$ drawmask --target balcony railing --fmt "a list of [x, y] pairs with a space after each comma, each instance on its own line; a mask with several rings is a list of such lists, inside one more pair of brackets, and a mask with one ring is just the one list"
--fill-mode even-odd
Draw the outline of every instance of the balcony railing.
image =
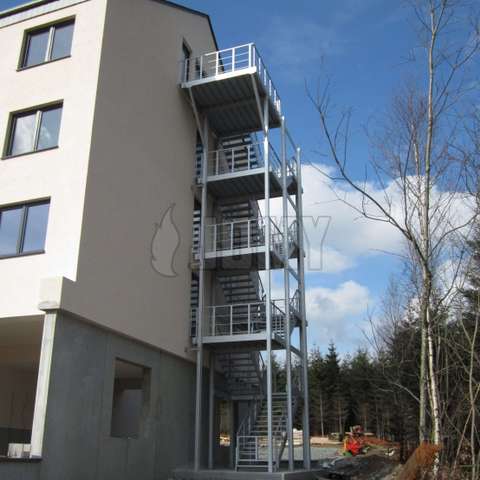
[[[208, 167], [207, 172], [209, 177], [228, 174], [238, 173], [260, 168], [264, 167], [263, 150], [263, 145], [259, 143], [250, 144], [215, 150], [208, 153]], [[281, 179], [281, 161], [277, 153], [271, 144], [269, 146], [270, 170]]]
[[299, 315], [300, 313], [300, 291], [301, 290], [297, 289], [294, 294], [292, 298], [290, 300], [290, 306], [291, 312], [292, 310], [294, 314]]
[[206, 246], [205, 250], [207, 253], [224, 251], [261, 246], [265, 244], [265, 238], [264, 223], [262, 218], [255, 218], [251, 219], [238, 220], [217, 224], [207, 225], [205, 234]]
[[181, 62], [181, 82], [185, 83], [199, 80], [220, 78], [225, 75], [230, 74], [251, 68], [255, 68], [260, 81], [279, 114], [281, 113], [281, 102], [276, 89], [263, 61], [257, 49], [253, 43], [246, 44], [227, 49], [206, 53], [197, 57], [187, 58]]
[[[205, 233], [205, 252], [209, 253], [224, 252], [247, 248], [259, 247], [265, 245], [265, 219], [261, 217], [237, 220], [216, 224], [207, 225]], [[283, 234], [273, 219], [270, 218], [271, 230], [271, 250], [281, 257], [283, 254]], [[198, 253], [199, 244], [194, 244], [194, 253]]]
[[[254, 302], [252, 303], [244, 303], [210, 306], [205, 308], [205, 313], [203, 331], [203, 336], [221, 336], [248, 335], [266, 332], [266, 302]], [[285, 313], [276, 304], [272, 302], [272, 331], [282, 337], [285, 335], [285, 322], [284, 324]], [[198, 315], [198, 309], [193, 310], [192, 318], [196, 319]]]

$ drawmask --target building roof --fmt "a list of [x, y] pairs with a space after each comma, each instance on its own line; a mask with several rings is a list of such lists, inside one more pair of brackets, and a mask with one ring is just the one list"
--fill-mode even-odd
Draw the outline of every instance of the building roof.
[[[19, 13], [26, 11], [32, 8], [45, 5], [56, 1], [58, 0], [34, 0], [29, 2], [10, 9], [5, 10], [0, 12], [0, 19]], [[207, 19], [217, 50], [218, 50], [218, 45], [211, 21], [210, 16], [205, 13], [173, 2], [168, 0], [153, 0], [153, 1], [167, 5], [171, 7], [175, 8], [197, 15], [201, 16]]]

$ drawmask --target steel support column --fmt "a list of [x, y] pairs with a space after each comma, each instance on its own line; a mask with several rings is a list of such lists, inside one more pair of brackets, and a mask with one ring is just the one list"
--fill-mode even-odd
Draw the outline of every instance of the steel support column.
[[265, 282], [266, 304], [266, 326], [267, 340], [266, 344], [267, 352], [267, 401], [268, 451], [268, 471], [273, 473], [273, 424], [272, 420], [273, 412], [273, 407], [272, 402], [273, 396], [272, 373], [272, 337], [271, 306], [271, 282], [270, 259], [271, 230], [270, 209], [270, 173], [269, 150], [269, 101], [266, 96], [264, 100], [263, 124], [264, 142], [265, 184], [265, 218], [266, 222], [265, 227], [265, 269], [266, 273]]
[[291, 350], [291, 321], [289, 304], [290, 298], [290, 276], [288, 267], [289, 265], [289, 245], [288, 230], [289, 226], [288, 215], [287, 165], [286, 139], [285, 122], [285, 118], [282, 116], [281, 127], [281, 152], [282, 174], [282, 192], [283, 214], [283, 232], [284, 236], [283, 240], [284, 258], [284, 287], [285, 309], [285, 324], [286, 370], [287, 408], [287, 428], [288, 456], [289, 470], [294, 470], [293, 424], [292, 385]]
[[199, 471], [201, 464], [202, 416], [203, 376], [203, 366], [204, 361], [203, 348], [203, 326], [205, 291], [205, 224], [207, 212], [207, 203], [208, 199], [207, 194], [208, 162], [208, 124], [205, 117], [203, 128], [203, 133], [202, 137], [203, 143], [202, 187], [202, 197], [200, 227], [199, 264], [199, 303], [196, 329], [197, 351], [196, 380], [195, 430], [194, 461], [194, 467], [195, 471]]
[[213, 470], [214, 459], [215, 437], [215, 353], [211, 351], [210, 353], [209, 370], [209, 439], [208, 462], [208, 468]]
[[296, 153], [297, 179], [298, 184], [297, 193], [297, 202], [298, 211], [297, 215], [298, 229], [298, 242], [299, 250], [298, 265], [300, 296], [301, 323], [300, 340], [300, 344], [302, 368], [302, 389], [304, 401], [303, 416], [303, 460], [305, 469], [310, 469], [311, 465], [310, 433], [309, 428], [309, 403], [308, 380], [308, 355], [307, 330], [305, 293], [304, 242], [303, 207], [302, 196], [303, 192], [301, 172], [301, 165], [300, 148], [297, 148]]

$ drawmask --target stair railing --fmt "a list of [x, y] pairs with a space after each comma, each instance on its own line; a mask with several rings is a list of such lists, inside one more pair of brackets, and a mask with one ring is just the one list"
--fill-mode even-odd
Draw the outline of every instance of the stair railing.
[[280, 158], [272, 144], [269, 141], [269, 153], [270, 171], [272, 171], [280, 180], [282, 176], [282, 164]]
[[280, 229], [271, 217], [269, 220], [271, 224], [271, 245], [272, 249], [280, 259], [283, 259], [283, 234]]
[[259, 145], [255, 144], [247, 144], [230, 147], [222, 148], [208, 152], [208, 176], [216, 176], [259, 168], [263, 166], [261, 157], [258, 157], [256, 152], [259, 150]]
[[257, 295], [259, 300], [261, 301], [265, 301], [266, 297], [266, 293], [260, 275], [256, 272], [252, 272], [253, 281], [256, 283]]
[[272, 331], [281, 337], [285, 337], [285, 312], [280, 308], [278, 306], [275, 302], [272, 302], [272, 316], [271, 314], [272, 322]]
[[240, 303], [220, 305], [206, 307], [205, 324], [204, 336], [215, 336], [249, 334], [259, 333], [266, 330], [266, 315], [265, 308], [266, 306], [264, 302], [254, 302], [250, 303]]
[[300, 291], [298, 288], [290, 300], [290, 311], [294, 314], [292, 315], [299, 316], [300, 314]]
[[[266, 329], [266, 302], [261, 302], [239, 303], [231, 304], [217, 305], [205, 307], [204, 336], [245, 335], [264, 332]], [[273, 332], [281, 337], [285, 337], [285, 312], [275, 302], [271, 302], [272, 310], [272, 328]]]
[[264, 244], [264, 227], [263, 219], [253, 218], [241, 219], [228, 222], [206, 225], [206, 241], [205, 249], [206, 253], [213, 253], [225, 251], [230, 251], [242, 248], [250, 248], [260, 246]]
[[294, 220], [290, 225], [288, 229], [288, 234], [289, 244], [293, 245], [293, 244], [297, 245], [298, 233], [298, 224], [297, 220]]
[[283, 427], [286, 421], [287, 413], [287, 403], [286, 400], [282, 410], [282, 415], [278, 419], [273, 433], [274, 447], [274, 461], [278, 469], [279, 468], [283, 451], [285, 447], [287, 439], [286, 431], [284, 431]]
[[[260, 439], [261, 437], [251, 434], [262, 405], [262, 400], [257, 399], [252, 402], [237, 431], [236, 452], [236, 468], [238, 468], [243, 460], [254, 461], [258, 461], [260, 458]], [[250, 450], [252, 447], [253, 442], [253, 453], [249, 451], [248, 458], [244, 459], [241, 455], [243, 449], [246, 445]]]

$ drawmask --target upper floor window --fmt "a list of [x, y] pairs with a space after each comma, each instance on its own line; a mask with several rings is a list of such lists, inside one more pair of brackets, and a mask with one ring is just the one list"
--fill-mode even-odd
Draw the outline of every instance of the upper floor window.
[[187, 44], [183, 41], [182, 48], [182, 65], [184, 70], [183, 73], [183, 81], [188, 81], [189, 79], [190, 61], [191, 55], [191, 51]]
[[58, 146], [59, 132], [62, 113], [62, 105], [55, 105], [14, 114], [12, 115], [7, 148], [6, 156], [14, 156], [44, 150]]
[[50, 201], [48, 201], [37, 202], [6, 207], [0, 207], [0, 257], [6, 257], [44, 252]]
[[73, 19], [65, 22], [55, 24], [50, 26], [29, 31], [26, 34], [20, 67], [22, 68], [29, 67], [70, 56], [72, 42], [74, 23]]

